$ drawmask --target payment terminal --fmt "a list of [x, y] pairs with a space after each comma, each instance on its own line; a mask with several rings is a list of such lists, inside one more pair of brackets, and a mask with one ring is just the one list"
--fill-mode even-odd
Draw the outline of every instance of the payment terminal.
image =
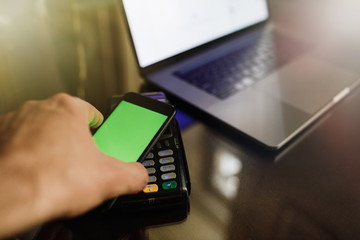
[[[190, 178], [188, 167], [183, 144], [178, 123], [176, 119], [174, 118], [160, 138], [141, 162], [147, 170], [149, 175], [147, 185], [139, 194], [122, 196], [109, 200], [95, 211], [114, 217], [126, 217], [128, 221], [140, 222], [144, 225], [155, 225], [181, 221], [186, 218], [190, 210], [189, 197], [191, 189]], [[159, 101], [167, 102], [165, 95], [161, 92], [150, 92], [141, 94]], [[111, 108], [113, 109], [118, 103], [119, 96], [113, 96], [111, 100]]]

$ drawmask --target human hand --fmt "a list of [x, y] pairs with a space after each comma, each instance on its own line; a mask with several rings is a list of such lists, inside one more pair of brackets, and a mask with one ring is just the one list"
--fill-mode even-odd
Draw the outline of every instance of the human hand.
[[9, 236], [13, 234], [54, 219], [79, 215], [96, 206], [105, 200], [119, 195], [135, 193], [142, 190], [147, 183], [148, 173], [140, 163], [125, 163], [104, 154], [96, 147], [89, 130], [89, 126], [96, 127], [100, 125], [103, 119], [102, 115], [94, 107], [82, 100], [65, 94], [59, 94], [49, 99], [41, 101], [29, 101], [16, 111], [0, 117], [0, 238]]

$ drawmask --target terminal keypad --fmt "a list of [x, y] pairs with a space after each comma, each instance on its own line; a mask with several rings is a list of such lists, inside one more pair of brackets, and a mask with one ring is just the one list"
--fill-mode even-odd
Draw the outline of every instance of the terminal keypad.
[[150, 152], [142, 162], [143, 166], [147, 169], [149, 176], [148, 181], [148, 185], [144, 188], [143, 193], [152, 193], [164, 190], [165, 191], [176, 189], [178, 185], [178, 180], [176, 162], [174, 154], [174, 150], [176, 143], [175, 138], [170, 138], [166, 139], [162, 139], [157, 142]]

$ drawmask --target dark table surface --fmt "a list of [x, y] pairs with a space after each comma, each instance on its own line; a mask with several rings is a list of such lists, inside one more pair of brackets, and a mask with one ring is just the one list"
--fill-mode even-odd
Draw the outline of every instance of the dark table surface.
[[[185, 222], [154, 227], [126, 229], [114, 223], [85, 223], [71, 227], [61, 220], [45, 224], [40, 230], [40, 239], [207, 239], [360, 239], [360, 89], [358, 88], [297, 137], [281, 151], [273, 152], [265, 149], [246, 138], [219, 128], [214, 124], [194, 118], [190, 125], [181, 130], [191, 176], [192, 190], [190, 198], [191, 210]], [[134, 59], [128, 38], [124, 32], [124, 25], [117, 1], [96, 1], [52, 0], [35, 2], [16, 0], [1, 2], [0, 13], [0, 51], [2, 58], [0, 66], [0, 114], [11, 111], [28, 99], [43, 99], [61, 91], [86, 99], [104, 113], [108, 113], [110, 96], [130, 91], [139, 91], [144, 82], [137, 73]], [[351, 43], [358, 44], [359, 29], [350, 12], [358, 5], [355, 1], [304, 1], [300, 8], [297, 1], [275, 1], [270, 1], [274, 21], [284, 21], [284, 26], [294, 26], [306, 36], [333, 41], [329, 36], [342, 36]], [[322, 18], [314, 24], [312, 17], [331, 15], [330, 19]], [[355, 68], [360, 66], [359, 59], [353, 63]], [[184, 113], [193, 114], [178, 106]], [[347, 24], [336, 24], [347, 19]], [[343, 9], [339, 14], [338, 9]]]

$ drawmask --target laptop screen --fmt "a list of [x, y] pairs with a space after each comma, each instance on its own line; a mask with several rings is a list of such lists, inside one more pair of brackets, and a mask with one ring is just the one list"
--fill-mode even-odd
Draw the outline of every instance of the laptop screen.
[[266, 0], [123, 0], [123, 2], [134, 44], [139, 63], [141, 67], [145, 67], [206, 43], [265, 20], [268, 18], [268, 10]]

